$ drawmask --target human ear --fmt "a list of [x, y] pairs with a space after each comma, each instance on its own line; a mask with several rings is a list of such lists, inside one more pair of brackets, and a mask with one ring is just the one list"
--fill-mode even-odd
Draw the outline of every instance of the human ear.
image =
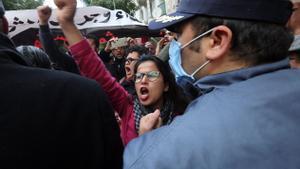
[[223, 25], [215, 27], [213, 31], [209, 37], [208, 43], [208, 47], [206, 52], [206, 56], [208, 60], [215, 60], [220, 58], [226, 55], [226, 53], [228, 53], [231, 46], [232, 36], [232, 31], [226, 26]]

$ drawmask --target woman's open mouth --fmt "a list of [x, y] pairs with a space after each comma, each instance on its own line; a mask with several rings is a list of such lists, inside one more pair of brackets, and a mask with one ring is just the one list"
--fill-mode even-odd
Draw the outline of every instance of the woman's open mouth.
[[131, 71], [130, 67], [126, 67], [125, 65], [125, 71], [127, 75], [130, 74], [131, 74]]
[[130, 72], [131, 71], [130, 67], [126, 66], [125, 65], [125, 70], [126, 72]]
[[148, 100], [149, 96], [149, 91], [146, 87], [142, 87], [141, 89], [140, 87], [140, 99], [141, 101], [145, 101]]

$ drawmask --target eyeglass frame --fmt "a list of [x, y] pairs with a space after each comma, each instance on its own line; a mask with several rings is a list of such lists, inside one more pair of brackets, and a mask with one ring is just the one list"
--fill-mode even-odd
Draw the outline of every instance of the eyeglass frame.
[[[148, 71], [150, 72], [141, 73], [139, 72], [134, 75], [134, 82], [136, 83], [140, 83], [146, 74], [146, 76], [147, 80], [151, 82], [155, 82], [158, 78], [159, 79], [161, 73], [158, 71]], [[156, 79], [152, 79], [152, 80], [150, 79], [152, 78], [148, 76], [152, 76], [151, 73], [155, 73], [155, 76], [151, 77], [154, 78]], [[141, 77], [137, 82], [137, 78], [136, 78], [139, 73], [141, 76]]]
[[140, 60], [138, 59], [130, 58], [126, 58], [125, 60], [125, 64], [127, 61], [129, 65], [130, 64], [134, 61]]

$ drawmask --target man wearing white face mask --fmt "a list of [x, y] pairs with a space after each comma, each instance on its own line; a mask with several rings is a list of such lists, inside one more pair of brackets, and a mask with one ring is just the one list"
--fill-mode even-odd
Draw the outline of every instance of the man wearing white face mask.
[[292, 3], [288, 0], [274, 0], [270, 1], [260, 0], [182, 0], [176, 12], [152, 21], [149, 25], [149, 29], [157, 29], [166, 28], [178, 34], [178, 44], [172, 42], [170, 49], [170, 65], [178, 78], [183, 77], [193, 82], [197, 97], [189, 106], [184, 115], [176, 118], [169, 126], [163, 127], [148, 133], [134, 140], [127, 145], [124, 156], [124, 168], [171, 169], [221, 169], [283, 169], [300, 168], [300, 125], [299, 121], [300, 99], [300, 77], [300, 71], [289, 69], [288, 57], [288, 50], [293, 38], [285, 26], [292, 11]]

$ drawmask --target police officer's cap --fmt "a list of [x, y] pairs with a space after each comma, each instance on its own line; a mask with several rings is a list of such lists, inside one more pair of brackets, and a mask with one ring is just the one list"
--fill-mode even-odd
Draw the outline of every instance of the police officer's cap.
[[286, 24], [292, 12], [292, 3], [288, 0], [181, 0], [176, 12], [166, 16], [166, 15], [154, 20], [149, 23], [149, 29], [155, 30], [169, 27], [177, 24], [183, 21], [196, 15], [211, 16], [215, 17], [236, 19], [243, 20], [249, 20], [266, 22], [278, 24], [282, 25]]

